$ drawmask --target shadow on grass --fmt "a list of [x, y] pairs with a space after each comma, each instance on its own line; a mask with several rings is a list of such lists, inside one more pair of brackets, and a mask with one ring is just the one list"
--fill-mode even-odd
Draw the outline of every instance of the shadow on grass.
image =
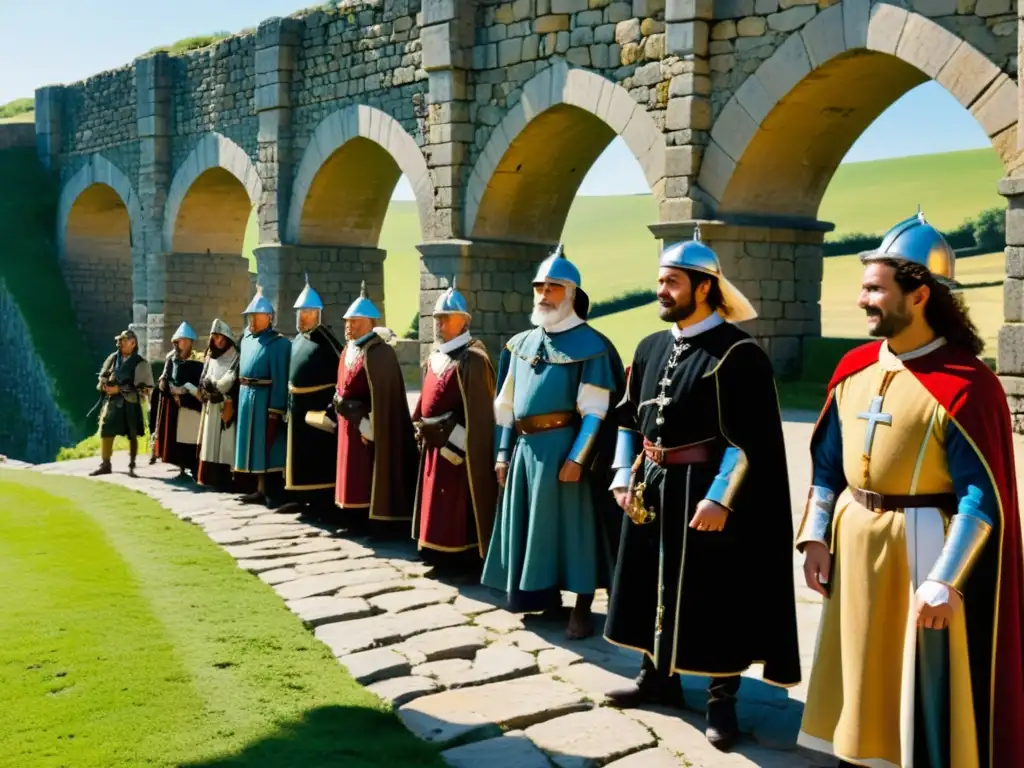
[[252, 742], [237, 753], [179, 764], [179, 768], [267, 768], [299, 766], [306, 768], [343, 765], [347, 768], [367, 768], [409, 766], [444, 766], [437, 750], [409, 735], [392, 714], [383, 711], [354, 707], [328, 706], [309, 710], [299, 719], [284, 723], [272, 734]]

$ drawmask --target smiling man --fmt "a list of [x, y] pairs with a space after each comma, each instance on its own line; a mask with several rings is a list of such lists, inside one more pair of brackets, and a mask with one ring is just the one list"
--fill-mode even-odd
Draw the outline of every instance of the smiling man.
[[610, 543], [603, 534], [599, 508], [591, 483], [591, 475], [604, 476], [594, 462], [605, 418], [625, 379], [621, 364], [608, 341], [584, 322], [588, 300], [582, 290], [579, 270], [564, 257], [561, 246], [541, 264], [533, 282], [534, 306], [531, 321], [537, 327], [514, 336], [506, 345], [499, 362], [495, 418], [499, 431], [496, 472], [502, 491], [482, 579], [484, 585], [504, 592], [511, 612], [561, 611], [561, 589], [577, 594], [567, 630], [569, 639], [581, 639], [594, 633], [591, 610], [595, 592], [609, 568], [601, 560], [611, 561]]
[[842, 759], [841, 765], [868, 765], [883, 768], [995, 768], [1024, 765], [1024, 688], [1022, 622], [1024, 584], [1010, 416], [1000, 382], [977, 357], [983, 346], [954, 287], [954, 254], [942, 236], [919, 213], [890, 229], [877, 250], [861, 254], [865, 267], [858, 306], [867, 313], [869, 334], [884, 339], [851, 350], [838, 366], [812, 440], [813, 478], [796, 546], [804, 552], [806, 584], [826, 597], [799, 743]]
[[745, 297], [723, 276], [716, 253], [701, 241], [697, 230], [692, 241], [677, 243], [662, 250], [658, 280], [659, 315], [670, 327], [641, 340], [630, 368], [626, 396], [617, 409], [619, 438], [612, 491], [626, 514], [605, 632], [608, 641], [644, 653], [640, 675], [633, 686], [608, 694], [614, 706], [630, 707], [653, 704], [683, 706], [679, 674], [710, 675], [706, 737], [717, 749], [728, 749], [739, 734], [735, 706], [741, 673], [754, 663], [764, 663], [764, 680], [784, 687], [800, 682], [791, 545], [793, 532], [782, 427], [771, 362], [753, 338], [734, 324], [757, 317]]

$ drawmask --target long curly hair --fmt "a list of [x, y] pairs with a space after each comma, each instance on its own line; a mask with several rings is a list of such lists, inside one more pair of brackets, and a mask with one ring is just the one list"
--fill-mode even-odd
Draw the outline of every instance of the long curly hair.
[[938, 281], [925, 266], [915, 263], [891, 260], [882, 261], [894, 268], [894, 279], [905, 295], [923, 285], [930, 289], [930, 294], [925, 307], [925, 319], [931, 329], [939, 336], [944, 337], [949, 344], [969, 351], [976, 356], [981, 354], [986, 346], [972, 320], [962, 294], [951, 291], [949, 287]]

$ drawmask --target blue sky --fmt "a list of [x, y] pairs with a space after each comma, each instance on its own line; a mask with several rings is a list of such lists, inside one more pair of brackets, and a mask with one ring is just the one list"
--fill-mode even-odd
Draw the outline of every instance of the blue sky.
[[[87, 0], [0, 0], [0, 28], [5, 34], [0, 50], [0, 105], [21, 96], [31, 96], [35, 88], [47, 84], [75, 82], [102, 71], [124, 65], [151, 48], [194, 35], [253, 27], [264, 19], [316, 4], [314, 0]], [[844, 162], [849, 162], [991, 146], [979, 125], [942, 87], [930, 81], [905, 95], [876, 120], [852, 147]], [[649, 191], [639, 166], [620, 139], [615, 140], [593, 167], [581, 186], [580, 194], [596, 195], [633, 193]], [[412, 199], [411, 190], [403, 181], [396, 190], [395, 199]]]

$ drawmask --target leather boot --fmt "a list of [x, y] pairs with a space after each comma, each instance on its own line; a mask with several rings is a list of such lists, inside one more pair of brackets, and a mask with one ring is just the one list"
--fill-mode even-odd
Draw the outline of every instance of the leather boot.
[[93, 477], [98, 476], [110, 474], [112, 473], [112, 469], [110, 461], [102, 461], [100, 467], [95, 470], [91, 472], [89, 476]]
[[623, 708], [631, 708], [647, 705], [658, 705], [676, 708], [684, 708], [684, 698], [679, 678], [677, 674], [666, 675], [658, 671], [651, 660], [645, 654], [641, 670], [634, 685], [609, 692], [607, 697], [611, 706]]
[[736, 711], [736, 693], [739, 687], [740, 680], [739, 676], [721, 678], [712, 678], [708, 691], [706, 738], [712, 746], [721, 751], [728, 751], [740, 736]]

